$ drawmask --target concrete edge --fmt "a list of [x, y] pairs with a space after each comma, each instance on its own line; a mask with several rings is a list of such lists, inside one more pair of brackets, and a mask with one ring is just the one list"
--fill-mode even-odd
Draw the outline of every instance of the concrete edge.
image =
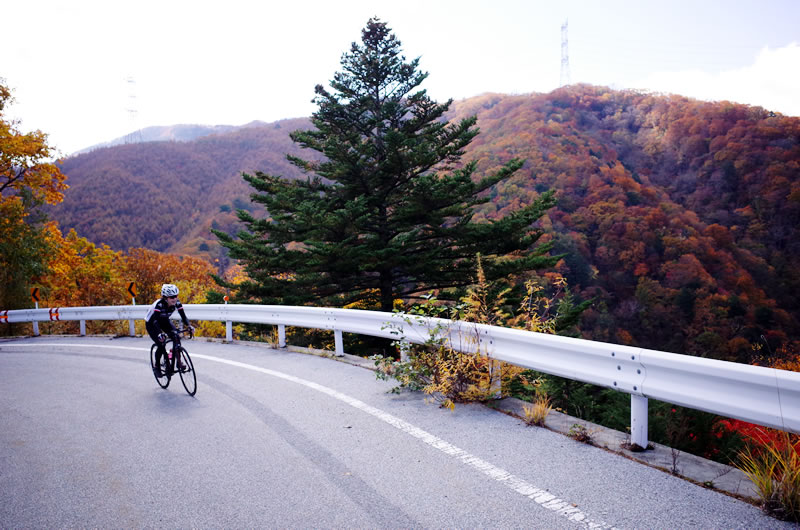
[[[588, 444], [619, 454], [625, 457], [686, 480], [706, 488], [715, 490], [752, 504], [758, 503], [758, 496], [754, 485], [741, 470], [660, 444], [650, 443], [647, 450], [639, 452], [629, 450], [630, 435], [555, 411], [551, 411], [546, 418], [544, 428], [572, 438], [571, 429], [576, 425], [584, 426], [591, 439]], [[288, 351], [316, 355], [375, 371], [376, 367], [374, 361], [353, 355], [336, 356], [334, 352], [289, 346]], [[485, 404], [489, 408], [512, 416], [525, 422], [524, 406], [528, 403], [515, 398], [506, 398]]]
[[[590, 438], [586, 443], [612, 452], [691, 482], [703, 487], [723, 493], [755, 505], [758, 501], [758, 496], [754, 485], [741, 470], [660, 444], [651, 442], [646, 451], [633, 451], [629, 449], [630, 435], [555, 411], [551, 411], [545, 420], [544, 428], [573, 438], [574, 426], [581, 425]], [[525, 421], [524, 407], [529, 404], [516, 398], [504, 398], [486, 406]]]

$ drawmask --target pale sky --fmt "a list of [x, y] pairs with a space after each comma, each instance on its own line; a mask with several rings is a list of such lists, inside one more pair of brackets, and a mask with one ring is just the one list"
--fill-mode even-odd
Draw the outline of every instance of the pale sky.
[[5, 110], [23, 132], [39, 129], [48, 134], [50, 143], [65, 155], [148, 126], [181, 124], [230, 125], [308, 116], [316, 109], [311, 101], [315, 84], [327, 85], [353, 41], [360, 41], [360, 32], [370, 17], [377, 16], [394, 30], [408, 58], [421, 57], [420, 68], [431, 74], [422, 86], [438, 101], [471, 97], [486, 92], [517, 94], [551, 91], [559, 86], [561, 62], [561, 25], [567, 20], [571, 82], [674, 93], [707, 100], [727, 100], [759, 106], [793, 116], [800, 116], [800, 0], [405, 0], [204, 1], [26, 0], [6, 3], [0, 12], [3, 38], [0, 73], [17, 101]]

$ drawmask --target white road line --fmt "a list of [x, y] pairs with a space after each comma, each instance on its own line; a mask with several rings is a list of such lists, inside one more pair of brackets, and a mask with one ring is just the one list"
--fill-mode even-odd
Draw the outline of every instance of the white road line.
[[[277, 371], [239, 362], [202, 354], [192, 353], [192, 357], [199, 358], [261, 373], [299, 384], [330, 396], [374, 417], [386, 423], [444, 453], [455, 458], [518, 493], [533, 500], [539, 505], [587, 528], [615, 528], [609, 524], [592, 519], [573, 504], [529, 483], [523, 479], [512, 474], [399, 418], [367, 404], [359, 400], [330, 388], [304, 379]], [[115, 346], [57, 343], [18, 344], [12, 343], [0, 343], [0, 349], [7, 345], [15, 347], [33, 347], [46, 346], [118, 349], [140, 351], [148, 351], [150, 349]]]
[[151, 350], [144, 348], [140, 348], [116, 346], [96, 345], [81, 344], [61, 343], [41, 343], [19, 344], [12, 342], [0, 342], [0, 349], [6, 346], [21, 347], [55, 346], [62, 347], [98, 348], [109, 349], [116, 349], [140, 351], [144, 351], [148, 352]]

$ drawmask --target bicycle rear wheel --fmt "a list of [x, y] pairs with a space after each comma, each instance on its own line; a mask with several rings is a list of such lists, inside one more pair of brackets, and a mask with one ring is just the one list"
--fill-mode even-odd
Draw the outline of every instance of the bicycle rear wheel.
[[184, 387], [189, 395], [194, 396], [196, 392], [196, 376], [192, 361], [188, 353], [185, 348], [181, 347], [180, 358], [179, 356], [180, 363], [177, 368]]
[[168, 359], [166, 355], [162, 355], [160, 362], [161, 378], [157, 375], [155, 370], [156, 366], [156, 355], [157, 345], [153, 344], [151, 347], [150, 357], [152, 370], [155, 378], [160, 387], [166, 389], [169, 385], [171, 379], [167, 369], [168, 365]]

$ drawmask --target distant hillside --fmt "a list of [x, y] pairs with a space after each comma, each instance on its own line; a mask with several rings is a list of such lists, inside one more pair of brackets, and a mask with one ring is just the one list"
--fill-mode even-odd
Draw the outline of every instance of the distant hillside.
[[210, 225], [233, 232], [237, 230], [235, 212], [237, 208], [252, 208], [248, 198], [251, 191], [241, 177], [241, 172], [267, 169], [289, 177], [298, 177], [301, 173], [284, 159], [287, 152], [299, 153], [288, 137], [288, 131], [311, 126], [307, 119], [294, 119], [257, 127], [245, 127], [229, 133], [206, 136], [190, 142], [151, 142], [103, 148], [68, 158], [63, 162], [62, 171], [67, 175], [70, 187], [62, 203], [48, 211], [65, 229], [74, 228], [83, 236], [121, 250], [131, 247], [145, 247], [160, 251], [184, 252], [212, 259], [218, 258], [216, 241], [209, 231]]
[[[550, 187], [558, 191], [559, 203], [542, 224], [555, 243], [556, 252], [567, 254], [559, 267], [579, 298], [596, 297], [597, 303], [583, 318], [583, 333], [591, 339], [749, 362], [760, 346], [766, 353], [800, 337], [797, 297], [800, 279], [800, 120], [745, 105], [701, 102], [677, 96], [666, 96], [574, 85], [545, 94], [515, 96], [488, 94], [453, 103], [451, 119], [476, 114], [481, 132], [467, 150], [464, 161], [476, 160], [480, 172], [493, 170], [514, 156], [527, 159], [523, 170], [492, 192], [492, 200], [475, 214], [481, 219], [506, 215]], [[300, 153], [288, 138], [289, 131], [310, 126], [307, 120], [297, 119], [205, 137], [186, 143], [163, 142], [105, 148], [65, 160], [63, 168], [71, 187], [63, 203], [50, 212], [66, 228], [75, 227], [82, 236], [122, 249], [135, 245], [220, 259], [220, 251], [208, 229], [213, 225], [231, 233], [238, 229], [233, 209], [252, 208], [240, 172], [258, 170], [293, 178], [301, 175], [285, 161], [285, 152]]]
[[214, 134], [225, 133], [243, 128], [266, 126], [265, 122], [255, 121], [243, 126], [217, 125], [210, 126], [206, 125], [186, 124], [167, 126], [156, 126], [144, 128], [122, 137], [85, 148], [72, 154], [76, 155], [90, 152], [101, 148], [134, 143], [168, 141], [175, 141], [186, 142]]

